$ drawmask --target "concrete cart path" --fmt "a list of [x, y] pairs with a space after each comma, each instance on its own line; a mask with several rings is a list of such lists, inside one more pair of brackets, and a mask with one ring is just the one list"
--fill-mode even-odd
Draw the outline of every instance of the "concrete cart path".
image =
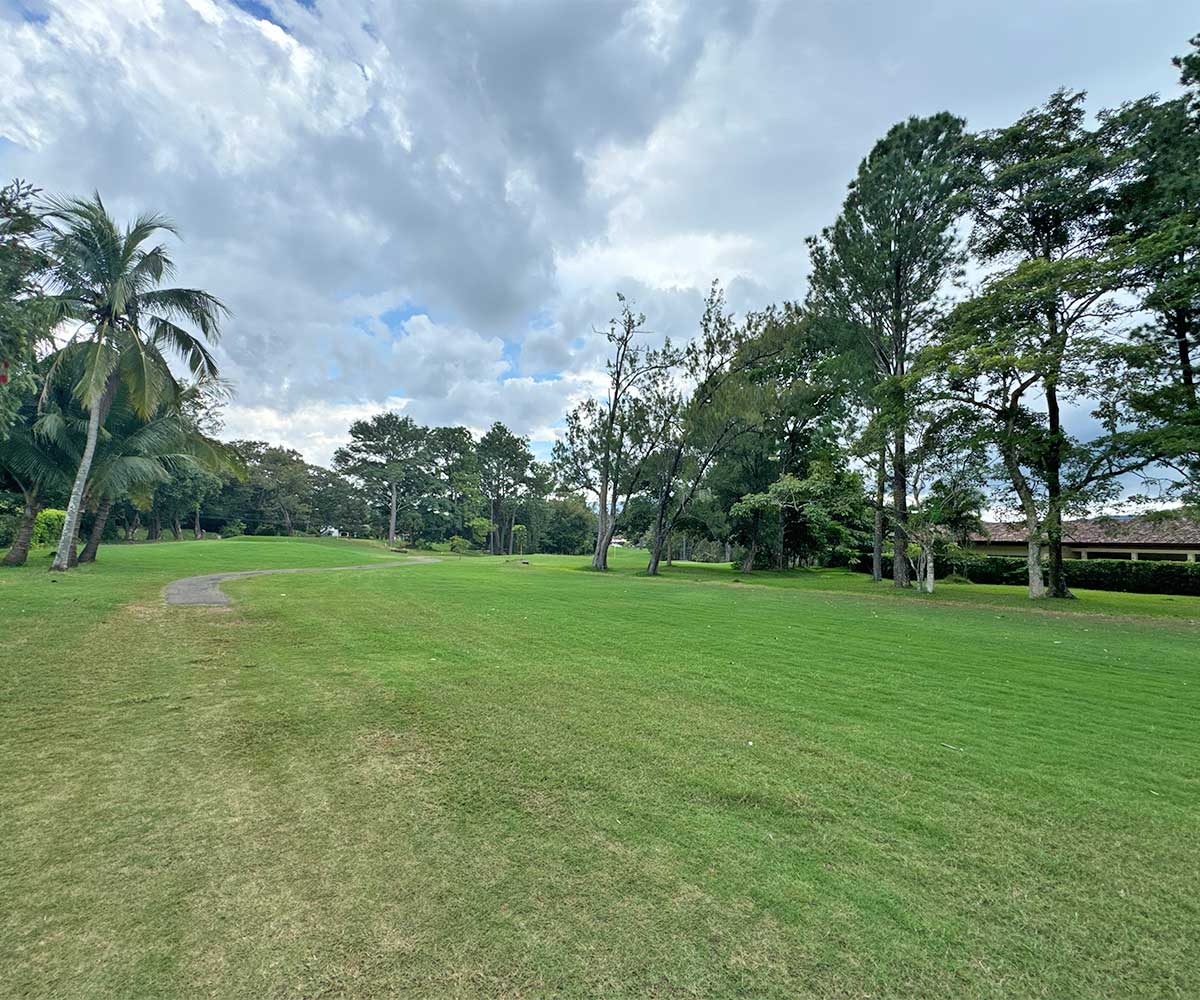
[[183, 578], [172, 582], [165, 587], [163, 592], [166, 603], [174, 605], [228, 605], [232, 600], [218, 588], [220, 584], [228, 580], [265, 575], [328, 572], [352, 570], [374, 570], [440, 562], [438, 558], [418, 557], [403, 561], [385, 562], [346, 566], [310, 568], [286, 568], [219, 573]]

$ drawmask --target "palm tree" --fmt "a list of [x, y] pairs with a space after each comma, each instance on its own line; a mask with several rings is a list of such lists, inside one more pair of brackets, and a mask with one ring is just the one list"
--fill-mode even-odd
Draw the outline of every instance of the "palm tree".
[[[131, 403], [128, 393], [119, 387], [109, 412], [105, 428], [95, 454], [85, 494], [85, 502], [95, 513], [90, 535], [78, 558], [79, 563], [94, 562], [113, 501], [128, 495], [148, 505], [155, 487], [188, 468], [215, 473], [227, 470], [237, 473], [237, 461], [229, 447], [202, 434], [191, 418], [176, 407], [164, 407], [148, 420], [143, 420]], [[195, 385], [182, 390], [186, 399], [201, 390]]]
[[[67, 345], [58, 353], [61, 361], [81, 364], [82, 374], [72, 389], [75, 397], [89, 415], [85, 443], [68, 502], [66, 519], [51, 571], [64, 571], [69, 568], [98, 437], [119, 383], [125, 386], [135, 411], [147, 420], [163, 406], [176, 406], [179, 390], [163, 352], [170, 351], [185, 359], [195, 377], [216, 377], [216, 365], [204, 341], [215, 342], [228, 311], [217, 298], [201, 290], [158, 287], [174, 270], [173, 262], [162, 244], [148, 245], [160, 233], [179, 234], [171, 222], [157, 214], [142, 215], [121, 231], [97, 194], [90, 199], [52, 200], [45, 208], [44, 219], [49, 230], [44, 249], [50, 259], [51, 301], [60, 320], [79, 324]], [[186, 321], [200, 331], [200, 338], [178, 325]]]
[[77, 442], [39, 426], [37, 411], [38, 399], [36, 390], [28, 390], [19, 402], [15, 419], [0, 449], [0, 487], [14, 488], [22, 494], [24, 508], [22, 518], [12, 545], [0, 564], [6, 566], [23, 566], [27, 559], [37, 514], [42, 510], [48, 492], [66, 491], [71, 481], [71, 475], [78, 462], [79, 452]]
[[174, 463], [187, 459], [181, 450], [183, 436], [177, 415], [166, 409], [145, 421], [135, 412], [126, 393], [118, 389], [95, 453], [84, 497], [86, 506], [95, 512], [89, 537], [78, 557], [78, 563], [94, 563], [113, 500], [128, 495], [148, 499], [156, 484], [168, 480]]

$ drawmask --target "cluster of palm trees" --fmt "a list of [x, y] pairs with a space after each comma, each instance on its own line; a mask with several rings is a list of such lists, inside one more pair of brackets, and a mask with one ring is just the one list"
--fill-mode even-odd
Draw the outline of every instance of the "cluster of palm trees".
[[[227, 310], [217, 298], [202, 290], [164, 286], [176, 269], [167, 248], [158, 241], [165, 235], [178, 235], [172, 223], [158, 214], [141, 215], [123, 229], [115, 223], [98, 194], [89, 199], [54, 199], [41, 206], [38, 240], [43, 262], [38, 305], [44, 317], [45, 344], [28, 362], [17, 418], [0, 444], [0, 472], [20, 490], [25, 506], [15, 542], [3, 562], [18, 565], [26, 560], [36, 518], [49, 495], [68, 496], [65, 519], [50, 569], [58, 573], [95, 558], [112, 502], [123, 497], [144, 498], [182, 464], [195, 463], [214, 470], [232, 463], [228, 450], [203, 434], [190, 414], [189, 401], [210, 394], [219, 383], [209, 345], [217, 341]], [[82, 553], [78, 549], [83, 511], [95, 512]], [[185, 362], [192, 378], [177, 379], [167, 359], [170, 354]]]

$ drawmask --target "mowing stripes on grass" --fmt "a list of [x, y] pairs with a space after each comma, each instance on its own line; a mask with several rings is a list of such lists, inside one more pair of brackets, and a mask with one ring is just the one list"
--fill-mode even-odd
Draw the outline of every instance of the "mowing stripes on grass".
[[[8, 847], [0, 924], [0, 963], [16, 995], [126, 996], [983, 997], [1184, 997], [1200, 995], [1193, 945], [1200, 922], [1194, 840], [1200, 795], [1195, 627], [1151, 601], [1137, 619], [1032, 613], [988, 590], [961, 607], [866, 591], [837, 593], [837, 578], [756, 586], [696, 586], [683, 565], [657, 581], [634, 576], [637, 554], [619, 554], [608, 577], [575, 570], [586, 560], [453, 560], [403, 573], [338, 573], [233, 580], [233, 609], [161, 608], [145, 600], [174, 575], [299, 562], [302, 545], [248, 543], [243, 566], [214, 565], [205, 545], [121, 548], [68, 588], [28, 590], [41, 616], [72, 609], [79, 631], [44, 636], [28, 614], [7, 623], [23, 654], [4, 666], [0, 836]], [[361, 552], [307, 546], [324, 558], [363, 562]]]

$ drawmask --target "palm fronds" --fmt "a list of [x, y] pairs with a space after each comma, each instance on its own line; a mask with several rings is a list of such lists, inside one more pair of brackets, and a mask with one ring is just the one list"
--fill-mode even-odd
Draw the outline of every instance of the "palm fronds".
[[120, 355], [120, 376], [138, 400], [143, 416], [149, 416], [168, 395], [174, 380], [162, 352], [166, 350], [179, 356], [197, 377], [215, 379], [218, 367], [207, 345], [219, 339], [221, 324], [230, 314], [226, 306], [212, 294], [196, 289], [159, 287], [160, 282], [174, 273], [176, 267], [166, 247], [150, 242], [160, 233], [179, 235], [174, 223], [158, 213], [137, 216], [123, 231], [115, 224], [98, 193], [90, 199], [60, 198], [47, 200], [42, 209], [48, 231], [42, 247], [52, 264], [46, 303], [58, 319], [75, 319], [85, 326], [76, 338], [90, 346], [92, 354], [76, 391], [88, 409], [99, 401], [117, 364], [112, 357], [112, 350]]
[[[159, 232], [178, 236], [173, 223], [159, 214], [142, 214], [121, 231], [96, 193], [91, 199], [52, 199], [42, 207], [46, 230], [43, 251], [50, 262], [50, 300], [58, 315], [78, 321], [81, 326], [51, 366], [51, 372], [74, 371], [74, 397], [88, 413], [86, 444], [72, 485], [67, 518], [52, 570], [65, 570], [85, 495], [91, 499], [143, 487], [149, 480], [165, 478], [173, 461], [189, 461], [190, 452], [180, 445], [167, 452], [164, 440], [155, 440], [160, 415], [172, 415], [182, 429], [181, 387], [172, 373], [163, 350], [178, 354], [200, 380], [215, 380], [218, 369], [205, 341], [216, 341], [228, 309], [212, 295], [195, 289], [161, 289], [158, 284], [173, 273], [174, 265], [165, 246], [151, 243]], [[119, 408], [132, 410], [133, 424], [116, 420], [104, 427], [120, 390], [125, 396]], [[49, 421], [46, 433], [65, 433], [67, 425]], [[166, 437], [187, 441], [173, 431]], [[198, 336], [180, 324], [199, 329]]]

